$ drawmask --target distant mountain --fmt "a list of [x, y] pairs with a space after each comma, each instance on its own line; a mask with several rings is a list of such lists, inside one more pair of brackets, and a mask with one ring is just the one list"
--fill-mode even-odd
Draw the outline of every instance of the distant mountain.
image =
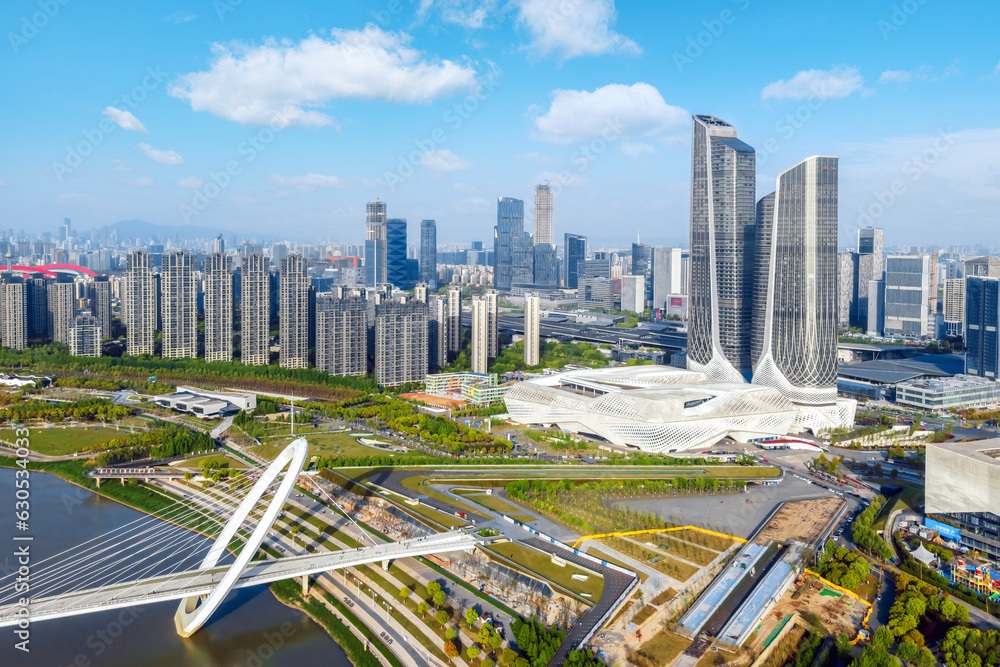
[[99, 234], [109, 234], [115, 230], [119, 239], [146, 239], [157, 238], [162, 242], [169, 238], [180, 240], [212, 239], [221, 234], [228, 239], [235, 235], [242, 238], [254, 238], [261, 241], [272, 240], [280, 240], [284, 238], [274, 234], [256, 234], [248, 235], [234, 230], [193, 225], [165, 225], [136, 219], [119, 221], [96, 229]]

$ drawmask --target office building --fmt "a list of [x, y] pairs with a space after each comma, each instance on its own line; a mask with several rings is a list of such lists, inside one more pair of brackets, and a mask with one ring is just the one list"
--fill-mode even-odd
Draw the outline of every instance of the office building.
[[884, 230], [880, 228], [870, 227], [866, 227], [858, 230], [858, 251], [860, 255], [872, 255], [871, 274], [868, 280], [878, 280], [882, 278], [882, 274], [885, 269], [884, 242]]
[[984, 256], [965, 261], [965, 277], [981, 277], [1000, 278], [1000, 257]]
[[367, 372], [367, 352], [368, 338], [367, 305], [364, 299], [354, 296], [342, 298], [329, 293], [317, 295], [316, 300], [316, 369], [334, 376], [364, 376]]
[[270, 288], [270, 269], [266, 259], [261, 253], [248, 253], [241, 259], [240, 294], [240, 342], [242, 363], [249, 365], [268, 365], [270, 358], [270, 331], [269, 322], [271, 309]]
[[55, 281], [50, 281], [47, 286], [47, 306], [48, 328], [51, 333], [54, 342], [69, 344], [69, 326], [75, 315], [75, 286], [72, 280], [62, 276]]
[[90, 285], [91, 291], [91, 311], [93, 316], [97, 318], [103, 338], [112, 338], [112, 303], [111, 284], [107, 276], [96, 276]]
[[309, 282], [305, 260], [300, 254], [290, 254], [282, 261], [280, 267], [279, 328], [279, 364], [285, 368], [307, 368], [309, 364]]
[[991, 277], [967, 276], [965, 290], [965, 320], [964, 341], [966, 349], [966, 374], [996, 379], [1000, 378], [1000, 280]]
[[540, 288], [555, 289], [559, 287], [559, 266], [557, 256], [556, 247], [548, 242], [534, 245], [533, 252], [533, 276], [532, 283]]
[[647, 292], [644, 296], [644, 300], [652, 301], [652, 291], [653, 283], [652, 279], [653, 269], [653, 255], [654, 247], [639, 243], [632, 243], [631, 267], [630, 274], [644, 277], [643, 285]]
[[712, 116], [695, 114], [693, 121], [690, 254], [690, 300], [688, 330], [687, 364], [690, 369], [704, 372], [716, 380], [742, 382], [748, 378], [751, 370], [751, 334], [754, 260], [748, 251], [752, 248], [755, 217], [755, 150], [739, 139], [733, 126]]
[[25, 291], [27, 302], [27, 334], [29, 338], [45, 338], [49, 336], [48, 327], [47, 280], [43, 278], [25, 278]]
[[534, 280], [534, 245], [530, 233], [522, 231], [513, 235], [512, 244], [513, 267], [511, 277], [512, 285], [519, 285], [532, 284]]
[[379, 200], [366, 204], [366, 233], [364, 263], [365, 261], [365, 287], [373, 288], [386, 283], [388, 279], [387, 264], [387, 230], [386, 226], [387, 216], [386, 203]]
[[627, 275], [622, 277], [621, 288], [621, 305], [620, 310], [626, 312], [639, 313], [643, 312], [645, 304], [645, 277], [642, 275]]
[[838, 300], [838, 328], [845, 331], [851, 326], [851, 314], [853, 306], [854, 286], [854, 253], [850, 251], [838, 252], [837, 288]]
[[965, 288], [966, 284], [964, 278], [953, 278], [944, 280], [943, 316], [945, 327], [945, 335], [951, 337], [962, 336], [964, 329], [965, 303]]
[[928, 337], [928, 303], [930, 284], [930, 256], [919, 256], [890, 255], [885, 259], [885, 316], [884, 331], [886, 336], [920, 339]]
[[281, 261], [289, 255], [288, 246], [283, 243], [276, 243], [272, 245], [271, 252], [271, 261], [276, 266], [280, 266]]
[[407, 271], [407, 223], [405, 219], [394, 218], [386, 220], [387, 274], [387, 281], [399, 289], [406, 289], [408, 284]]
[[155, 333], [157, 329], [158, 313], [158, 305], [157, 282], [153, 274], [153, 256], [148, 252], [137, 250], [129, 253], [126, 258], [126, 267], [124, 281], [124, 296], [123, 301], [124, 321], [126, 328], [126, 350], [130, 355], [153, 354], [155, 347]]
[[437, 256], [436, 233], [436, 220], [421, 220], [419, 268], [419, 282], [426, 283], [432, 290], [437, 288]]
[[224, 254], [225, 252], [225, 243], [222, 234], [220, 234], [213, 240], [213, 253]]
[[867, 317], [869, 309], [869, 286], [872, 280], [882, 280], [884, 273], [880, 270], [876, 271], [875, 266], [878, 260], [874, 254], [853, 253], [854, 280], [852, 302], [854, 309], [851, 325], [864, 331], [868, 329]]
[[534, 202], [534, 244], [549, 244], [554, 246], [555, 242], [554, 227], [554, 200], [552, 190], [548, 184], [541, 184], [536, 187]]
[[652, 253], [652, 289], [647, 288], [647, 294], [653, 309], [664, 309], [671, 295], [677, 295], [682, 294], [682, 253], [680, 248], [664, 247], [654, 247]]
[[23, 277], [4, 274], [0, 283], [0, 295], [2, 299], [0, 306], [0, 342], [5, 347], [18, 350], [25, 349], [27, 345], [27, 290]]
[[755, 285], [765, 287], [764, 304], [763, 310], [756, 307], [752, 343], [754, 357], [753, 384], [776, 388], [801, 410], [796, 423], [815, 432], [852, 426], [857, 404], [852, 400], [837, 400], [837, 315], [838, 157], [813, 156], [778, 175], [771, 211], [762, 211], [757, 230], [758, 247]]
[[528, 295], [525, 297], [524, 318], [524, 361], [526, 366], [530, 367], [537, 366], [540, 362], [541, 345], [540, 340], [540, 298], [536, 295]]
[[950, 542], [955, 542], [967, 549], [976, 550], [994, 559], [1000, 558], [1000, 459], [997, 455], [1000, 439], [990, 439], [972, 443], [929, 443], [926, 448], [926, 512], [930, 515], [939, 515], [945, 523], [928, 518], [924, 524], [940, 531], [941, 538]]
[[448, 327], [447, 331], [448, 353], [460, 353], [463, 340], [461, 323], [462, 301], [462, 292], [460, 286], [452, 286], [448, 288], [447, 299], [447, 309]]
[[375, 307], [375, 377], [380, 386], [397, 386], [409, 383], [423, 382], [428, 368], [427, 306], [414, 300], [404, 304], [394, 300], [385, 300]]
[[579, 275], [579, 280], [594, 278], [605, 278], [610, 279], [612, 271], [611, 253], [606, 253], [603, 257], [585, 260], [582, 264], [581, 271]]
[[485, 299], [477, 297], [472, 300], [472, 314], [471, 343], [470, 358], [472, 373], [487, 373], [489, 358], [489, 316], [488, 305]]
[[586, 309], [596, 308], [606, 310], [613, 310], [615, 305], [613, 280], [607, 278], [581, 278], [577, 293], [577, 304], [579, 308]]
[[439, 296], [431, 296], [428, 305], [429, 309], [428, 330], [428, 349], [430, 366], [444, 369], [448, 364], [448, 329], [447, 300]]
[[194, 274], [193, 258], [190, 252], [173, 251], [163, 255], [160, 279], [161, 295], [162, 341], [162, 356], [166, 358], [193, 358], [198, 356], [197, 319], [197, 292]]
[[564, 237], [564, 271], [563, 286], [567, 289], [577, 289], [582, 269], [582, 265], [587, 256], [587, 236], [566, 233]]
[[[523, 201], [508, 197], [500, 197], [497, 203], [497, 223], [494, 230], [494, 285], [498, 290], [509, 291], [514, 281], [515, 266], [522, 269], [525, 262], [524, 258], [519, 255], [524, 252], [523, 233]], [[530, 279], [520, 282], [532, 282]]]
[[216, 252], [205, 258], [204, 284], [204, 303], [205, 361], [233, 361], [233, 261], [231, 256]]
[[99, 319], [92, 315], [80, 315], [73, 318], [68, 329], [69, 348], [71, 356], [92, 357], [102, 357], [102, 347], [101, 343], [103, 335]]
[[884, 335], [885, 329], [885, 299], [886, 289], [884, 279], [870, 281], [867, 293], [868, 313], [865, 320], [867, 327], [865, 333], [870, 336], [880, 337]]

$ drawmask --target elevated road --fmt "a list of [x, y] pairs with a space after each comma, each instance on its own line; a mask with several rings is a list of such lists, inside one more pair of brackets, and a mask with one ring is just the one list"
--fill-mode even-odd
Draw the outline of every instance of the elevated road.
[[[33, 622], [69, 617], [88, 613], [207, 595], [212, 592], [230, 569], [231, 563], [210, 568], [189, 571], [167, 576], [160, 576], [56, 595], [31, 601], [28, 618]], [[233, 587], [238, 588], [259, 585], [359, 565], [402, 558], [472, 549], [484, 539], [461, 531], [452, 532], [376, 546], [334, 552], [309, 554], [266, 561], [253, 561], [240, 575]], [[0, 605], [0, 628], [17, 625], [21, 608], [17, 605]]]
[[[638, 327], [634, 328], [621, 328], [590, 324], [582, 324], [567, 322], [549, 322], [543, 317], [540, 321], [540, 336], [544, 338], [552, 337], [572, 339], [591, 343], [616, 345], [622, 339], [631, 344], [667, 350], [678, 351], [687, 348], [687, 334], [683, 332], [669, 331], [661, 331]], [[524, 319], [522, 314], [501, 313], [498, 318], [498, 329], [524, 334]], [[462, 326], [471, 326], [471, 313], [462, 312]]]

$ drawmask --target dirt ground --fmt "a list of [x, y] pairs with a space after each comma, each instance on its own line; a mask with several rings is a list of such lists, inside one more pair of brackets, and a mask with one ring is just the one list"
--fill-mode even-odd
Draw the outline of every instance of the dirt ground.
[[752, 653], [758, 654], [764, 649], [763, 642], [785, 617], [795, 612], [816, 614], [828, 631], [834, 634], [845, 633], [850, 639], [856, 635], [866, 610], [865, 606], [850, 596], [844, 595], [839, 597], [821, 595], [822, 587], [818, 589], [811, 587], [802, 591], [798, 598], [793, 598], [794, 594], [803, 587], [793, 586], [779, 601], [777, 605], [764, 617], [760, 628], [752, 638], [748, 646]]
[[846, 503], [843, 499], [833, 496], [814, 499], [787, 502], [760, 532], [753, 543], [765, 546], [772, 541], [796, 540], [805, 543], [809, 543], [818, 538], [824, 527], [826, 527], [836, 514]]

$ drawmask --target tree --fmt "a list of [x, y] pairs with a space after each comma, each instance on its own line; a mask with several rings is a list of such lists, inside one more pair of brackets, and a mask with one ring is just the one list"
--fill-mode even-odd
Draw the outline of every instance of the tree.
[[502, 667], [513, 665], [518, 656], [514, 650], [508, 647], [504, 648], [499, 657], [498, 662]]
[[514, 667], [531, 667], [530, 663], [526, 658], [522, 657], [518, 657], [513, 663]]
[[447, 657], [451, 658], [455, 658], [459, 656], [460, 652], [458, 647], [454, 641], [449, 640], [444, 642], [443, 647], [444, 652]]
[[470, 660], [474, 660], [479, 656], [480, 650], [477, 646], [473, 645], [466, 648], [466, 654]]
[[466, 611], [464, 616], [466, 621], [470, 626], [474, 624], [478, 618], [478, 613], [473, 609], [471, 608]]
[[426, 588], [429, 596], [433, 596], [437, 592], [441, 590], [441, 585], [436, 581], [432, 581], [427, 584]]
[[435, 619], [440, 625], [444, 626], [449, 620], [449, 616], [447, 612], [443, 610], [439, 610], [435, 615]]
[[909, 641], [903, 641], [898, 647], [896, 655], [901, 660], [908, 663], [914, 664], [920, 659], [920, 647], [914, 643]]
[[425, 601], [421, 601], [417, 606], [417, 613], [421, 618], [426, 615], [430, 608], [429, 604]]
[[457, 636], [457, 632], [454, 627], [449, 627], [445, 632], [445, 638], [448, 640], [454, 640]]
[[406, 586], [402, 586], [399, 590], [399, 595], [401, 600], [405, 601], [409, 598], [410, 594], [410, 589]]
[[433, 601], [436, 607], [441, 607], [445, 602], [445, 595], [443, 591], [439, 590], [433, 594]]
[[480, 667], [495, 667], [495, 666], [494, 662], [490, 659], [489, 658], [485, 658], [480, 662]]

